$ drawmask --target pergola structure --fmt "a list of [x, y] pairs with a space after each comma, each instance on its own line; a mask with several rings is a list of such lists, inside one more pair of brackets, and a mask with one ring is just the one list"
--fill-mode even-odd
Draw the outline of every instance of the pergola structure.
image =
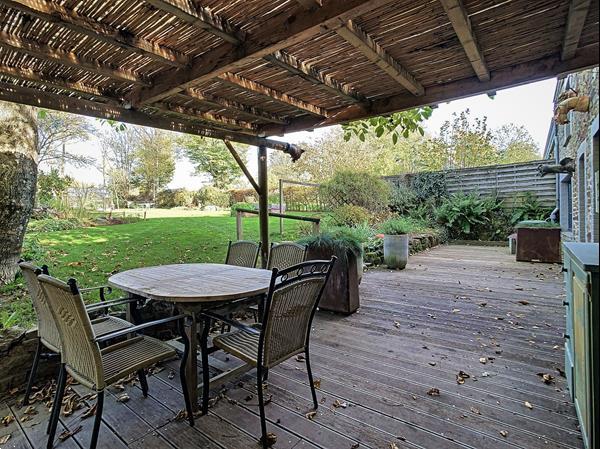
[[301, 150], [265, 136], [281, 135], [446, 101], [564, 74], [598, 64], [598, 1], [583, 0], [117, 0], [0, 0], [0, 99], [52, 109], [245, 143], [259, 146], [259, 181], [250, 181], [260, 192], [261, 234], [265, 251], [267, 240], [266, 147], [287, 151], [297, 158]]

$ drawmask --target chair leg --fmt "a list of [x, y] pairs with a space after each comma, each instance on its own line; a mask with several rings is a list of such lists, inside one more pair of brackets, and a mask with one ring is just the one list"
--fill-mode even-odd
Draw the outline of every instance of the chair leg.
[[269, 369], [268, 368], [264, 368], [263, 373], [264, 371], [263, 378], [263, 382], [267, 382], [268, 380], [269, 373]]
[[54, 415], [60, 413], [61, 405], [62, 404], [56, 405], [56, 397], [58, 394], [59, 388], [62, 382], [62, 376], [66, 374], [62, 364], [59, 366], [59, 370], [57, 378], [57, 384], [50, 417], [47, 426], [46, 430], [46, 434], [50, 433], [52, 423], [54, 419]]
[[315, 411], [318, 407], [318, 403], [316, 394], [312, 372], [311, 368], [309, 354], [309, 350], [307, 346], [305, 353], [305, 358], [307, 369], [312, 396]]
[[143, 394], [144, 398], [148, 396], [148, 385], [144, 369], [140, 369], [137, 373], [140, 384]]
[[104, 395], [105, 393], [103, 389], [97, 393], [97, 404], [91, 440], [90, 445], [90, 449], [96, 449], [101, 422], [102, 415], [104, 402]]
[[210, 328], [210, 318], [206, 318], [203, 323], [203, 328], [201, 337], [200, 341], [201, 351], [202, 373], [203, 380], [202, 403], [202, 414], [204, 415], [208, 414], [209, 391], [209, 386], [210, 378], [208, 358], [208, 339]]
[[48, 434], [47, 449], [51, 449], [53, 446], [54, 439], [59, 418], [62, 402], [64, 395], [66, 384], [67, 376], [65, 366], [64, 364], [61, 364], [61, 369], [58, 382], [55, 396], [52, 408], [52, 413], [50, 418], [49, 429]]
[[261, 426], [261, 438], [260, 442], [262, 445], [263, 449], [267, 449], [269, 447], [267, 439], [266, 419], [265, 414], [264, 406], [263, 387], [263, 368], [260, 362], [257, 366], [257, 394], [259, 403], [259, 407]]
[[23, 401], [23, 405], [29, 405], [29, 399], [36, 375], [40, 358], [42, 353], [43, 345], [39, 337], [37, 340], [37, 345], [32, 366], [30, 372], [25, 394]]
[[180, 332], [184, 345], [184, 350], [180, 364], [180, 377], [184, 398], [187, 415], [190, 426], [194, 427], [194, 418], [193, 411], [188, 388], [186, 372], [186, 366], [190, 351], [190, 342], [188, 338], [181, 320], [180, 321]]

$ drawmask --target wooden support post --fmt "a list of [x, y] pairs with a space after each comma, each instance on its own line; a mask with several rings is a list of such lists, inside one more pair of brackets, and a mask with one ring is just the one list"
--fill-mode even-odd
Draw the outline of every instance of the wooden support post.
[[312, 227], [313, 234], [316, 235], [320, 233], [320, 222], [313, 222]]
[[243, 235], [242, 216], [242, 212], [238, 210], [236, 210], [236, 232], [237, 240], [243, 240]]
[[[282, 214], [284, 213], [283, 208], [284, 195], [283, 190], [283, 180], [279, 178], [279, 213]], [[283, 237], [284, 228], [283, 221], [283, 217], [280, 217], [280, 236]]]
[[259, 218], [261, 249], [261, 267], [266, 269], [269, 249], [269, 222], [268, 199], [268, 188], [267, 165], [268, 159], [266, 146], [260, 145], [258, 149], [258, 183], [260, 192], [259, 195]]
[[222, 140], [228, 149], [238, 165], [256, 192], [260, 195], [260, 190], [258, 185], [250, 173], [245, 164], [229, 140]]

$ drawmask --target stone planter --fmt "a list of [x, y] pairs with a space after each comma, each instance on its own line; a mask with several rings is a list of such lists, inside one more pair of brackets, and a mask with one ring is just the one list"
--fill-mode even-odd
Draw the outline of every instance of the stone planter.
[[384, 235], [384, 261], [388, 268], [395, 269], [404, 269], [408, 261], [409, 249], [409, 234], [403, 234], [401, 235]]

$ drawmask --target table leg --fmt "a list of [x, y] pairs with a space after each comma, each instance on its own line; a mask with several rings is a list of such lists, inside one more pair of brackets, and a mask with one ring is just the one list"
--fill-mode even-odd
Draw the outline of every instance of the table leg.
[[204, 415], [208, 413], [208, 406], [210, 382], [208, 355], [208, 338], [210, 330], [211, 319], [205, 316], [202, 321], [202, 331], [200, 335], [201, 356], [202, 368], [202, 376], [203, 380], [202, 387], [202, 414]]
[[189, 352], [189, 356], [186, 362], [186, 374], [188, 389], [188, 393], [192, 407], [193, 412], [198, 411], [198, 377], [197, 354], [197, 322], [195, 314], [193, 312], [186, 321], [185, 330], [190, 345]]

